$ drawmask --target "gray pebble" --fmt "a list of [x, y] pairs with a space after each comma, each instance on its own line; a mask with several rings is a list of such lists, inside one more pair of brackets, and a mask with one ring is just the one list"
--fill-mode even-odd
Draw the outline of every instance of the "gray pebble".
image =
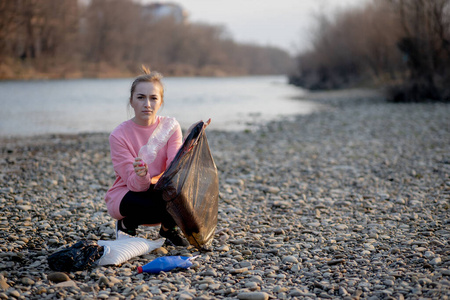
[[267, 293], [263, 292], [242, 292], [244, 293], [239, 293], [237, 294], [237, 298], [243, 300], [265, 300], [269, 299], [269, 295]]
[[68, 281], [70, 280], [69, 276], [65, 273], [61, 272], [54, 272], [47, 275], [47, 279], [52, 281], [55, 282], [61, 282]]

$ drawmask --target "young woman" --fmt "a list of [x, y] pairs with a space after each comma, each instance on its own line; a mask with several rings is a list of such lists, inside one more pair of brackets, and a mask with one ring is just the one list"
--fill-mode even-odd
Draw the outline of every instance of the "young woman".
[[173, 129], [170, 136], [166, 136], [167, 142], [161, 148], [152, 162], [145, 162], [139, 155], [140, 148], [148, 143], [150, 137], [160, 123], [167, 121], [165, 117], [156, 115], [164, 101], [164, 89], [161, 81], [162, 77], [160, 73], [144, 69], [145, 74], [137, 77], [132, 84], [130, 94], [129, 104], [134, 109], [135, 117], [122, 123], [111, 132], [109, 139], [112, 163], [116, 174], [116, 179], [112, 187], [106, 193], [105, 200], [108, 211], [112, 217], [116, 219], [116, 239], [119, 231], [135, 236], [138, 225], [162, 223], [159, 234], [172, 244], [178, 246], [187, 246], [188, 243], [165, 208], [165, 202], [162, 198], [162, 192], [154, 190], [154, 185], [175, 156], [182, 143], [182, 133], [179, 123], [173, 119]]

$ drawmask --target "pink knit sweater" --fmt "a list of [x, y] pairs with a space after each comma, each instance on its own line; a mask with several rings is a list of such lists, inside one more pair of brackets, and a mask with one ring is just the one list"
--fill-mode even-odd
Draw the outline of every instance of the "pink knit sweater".
[[159, 178], [174, 158], [182, 143], [182, 134], [180, 126], [176, 121], [176, 130], [169, 139], [166, 145], [159, 151], [155, 160], [148, 167], [147, 175], [143, 177], [138, 176], [134, 170], [133, 163], [138, 155], [140, 148], [147, 143], [149, 138], [163, 117], [157, 116], [156, 122], [150, 126], [142, 126], [138, 125], [131, 120], [125, 121], [113, 130], [109, 137], [111, 157], [116, 176], [116, 180], [110, 189], [106, 193], [105, 200], [109, 214], [116, 219], [122, 219], [119, 209], [121, 201], [128, 191], [132, 191], [139, 192], [148, 190], [151, 183], [156, 183]]

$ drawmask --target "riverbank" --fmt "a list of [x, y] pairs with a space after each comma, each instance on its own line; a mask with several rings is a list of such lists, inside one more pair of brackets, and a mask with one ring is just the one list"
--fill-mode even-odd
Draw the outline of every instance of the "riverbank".
[[[450, 295], [450, 211], [450, 151], [449, 104], [388, 104], [375, 92], [353, 91], [314, 93], [304, 97], [328, 105], [325, 110], [282, 122], [273, 122], [254, 131], [238, 132], [207, 131], [209, 143], [219, 172], [220, 184], [219, 220], [212, 252], [200, 253], [193, 249], [167, 247], [150, 254], [133, 259], [117, 267], [100, 267], [68, 274], [69, 281], [58, 283], [50, 281], [47, 257], [57, 249], [84, 240], [114, 239], [114, 222], [106, 212], [102, 197], [115, 178], [109, 157], [107, 134], [57, 135], [6, 139], [1, 141], [0, 242], [2, 298], [52, 299], [63, 298], [84, 299], [176, 298], [181, 299], [249, 299], [334, 298], [448, 299]], [[164, 254], [171, 255], [199, 255], [192, 269], [153, 275], [136, 273], [136, 267]], [[138, 230], [141, 237], [156, 238], [155, 228], [143, 228]]]
[[[134, 70], [129, 69], [129, 66], [114, 67], [107, 63], [97, 63], [91, 64], [87, 63], [54, 65], [49, 63], [43, 72], [42, 66], [33, 66], [33, 64], [26, 64], [9, 59], [6, 59], [6, 63], [0, 63], [0, 80], [16, 81], [21, 80], [51, 80], [74, 79], [109, 79], [132, 78], [142, 73], [139, 67]], [[227, 77], [264, 75], [285, 74], [285, 70], [267, 70], [251, 72], [240, 66], [225, 65], [221, 66], [217, 66], [207, 65], [203, 67], [198, 67], [187, 64], [173, 64], [169, 66], [165, 65], [163, 70], [157, 69], [167, 77]]]

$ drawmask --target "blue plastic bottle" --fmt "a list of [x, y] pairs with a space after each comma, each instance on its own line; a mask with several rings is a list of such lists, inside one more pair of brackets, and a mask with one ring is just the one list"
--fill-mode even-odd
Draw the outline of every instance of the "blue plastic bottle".
[[198, 256], [191, 257], [179, 256], [165, 256], [163, 257], [159, 257], [143, 266], [139, 266], [137, 269], [139, 274], [143, 272], [156, 274], [162, 271], [169, 271], [176, 268], [188, 268], [192, 266], [192, 260]]

